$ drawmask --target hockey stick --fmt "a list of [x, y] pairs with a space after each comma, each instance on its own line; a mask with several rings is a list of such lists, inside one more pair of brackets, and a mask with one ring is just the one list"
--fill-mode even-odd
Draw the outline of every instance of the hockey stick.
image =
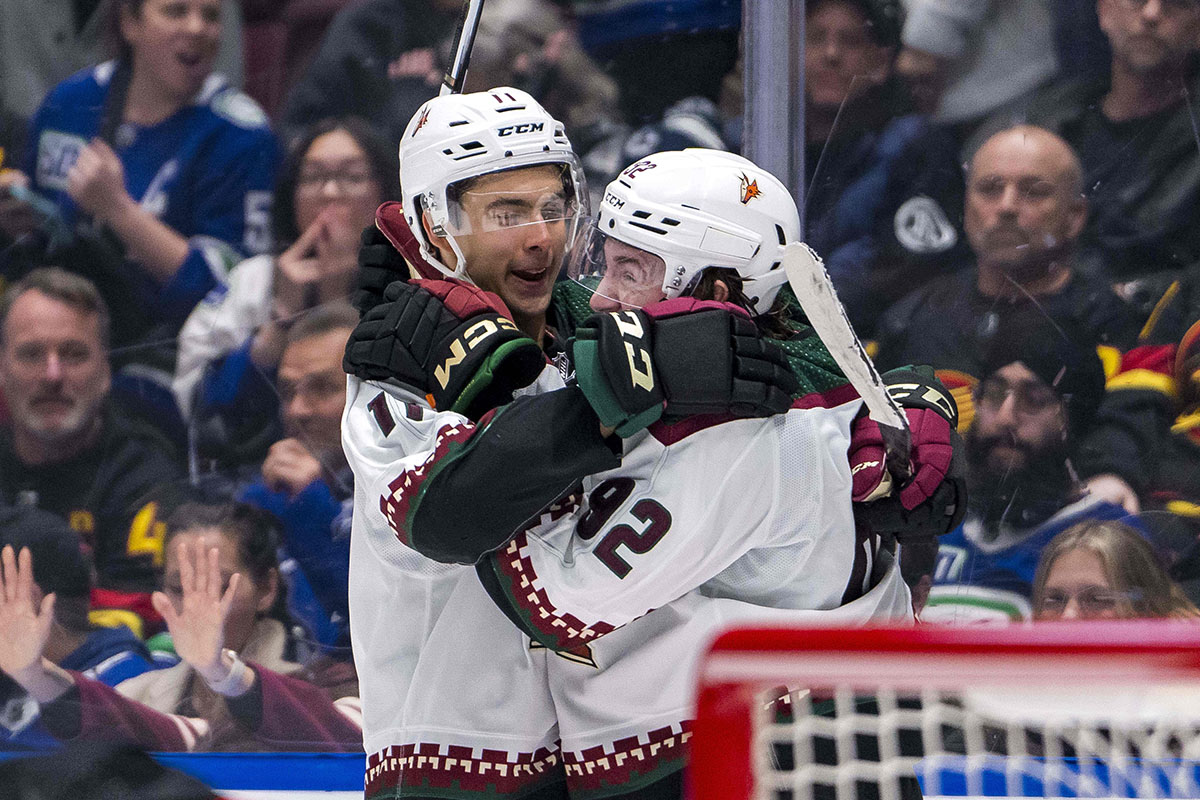
[[[884, 444], [887, 469], [901, 486], [913, 477], [910, 463], [911, 435], [907, 418], [887, 390], [876, 368], [856, 335], [837, 296], [823, 261], [812, 249], [802, 242], [794, 242], [786, 246], [782, 262], [790, 284], [811, 324], [839, 366], [863, 399], [873, 420], [879, 425]], [[914, 610], [918, 612], [924, 605], [937, 557], [938, 541], [933, 539], [929, 541], [910, 541], [901, 546], [899, 557], [901, 573], [914, 594]]]
[[439, 94], [443, 95], [457, 93], [462, 93], [471, 52], [477, 31], [484, 0], [464, 0], [463, 13], [456, 34], [456, 46], [452, 62], [443, 79], [443, 84]]
[[789, 282], [810, 323], [838, 365], [865, 402], [871, 419], [880, 425], [889, 471], [903, 483], [911, 477], [909, 461], [911, 438], [907, 419], [887, 390], [877, 370], [855, 333], [837, 296], [823, 261], [812, 249], [802, 242], [794, 242], [786, 246], [782, 262]]

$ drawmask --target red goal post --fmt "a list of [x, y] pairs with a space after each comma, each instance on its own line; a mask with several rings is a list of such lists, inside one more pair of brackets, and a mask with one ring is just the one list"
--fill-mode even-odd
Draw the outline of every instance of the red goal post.
[[[873, 775], [922, 772], [924, 795], [1113, 796], [1200, 797], [1200, 623], [1144, 621], [1042, 624], [1001, 628], [926, 626], [864, 629], [737, 629], [717, 639], [701, 663], [688, 786], [691, 800], [734, 800], [775, 797], [854, 799], [844, 789]], [[813, 720], [818, 729], [803, 736], [829, 738], [825, 751], [837, 750], [836, 764], [809, 768], [820, 777], [797, 778], [806, 770], [803, 752], [814, 753], [796, 732], [804, 718]], [[885, 763], [890, 752], [898, 764], [888, 768], [844, 757], [846, 740], [874, 736]], [[917, 756], [887, 743], [880, 720], [892, 719], [908, 736], [923, 736]], [[792, 692], [787, 715], [772, 700], [783, 695], [783, 686]], [[1003, 781], [1019, 764], [1021, 789]], [[952, 760], [958, 773], [952, 779], [942, 772]], [[936, 752], [948, 741], [956, 742], [948, 754]], [[871, 713], [858, 714], [865, 697]], [[952, 789], [960, 783], [974, 789], [962, 792]], [[1170, 763], [1171, 774], [1164, 777], [1162, 763]], [[1144, 764], [1159, 765], [1154, 776]], [[931, 773], [939, 784], [930, 792]], [[1167, 733], [1149, 733], [1166, 725]]]

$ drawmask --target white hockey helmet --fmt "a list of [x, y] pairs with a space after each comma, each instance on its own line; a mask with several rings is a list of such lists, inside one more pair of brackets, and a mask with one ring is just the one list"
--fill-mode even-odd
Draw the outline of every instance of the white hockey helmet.
[[743, 289], [756, 315], [768, 312], [787, 277], [781, 263], [785, 245], [800, 239], [800, 221], [796, 203], [785, 186], [772, 175], [739, 155], [716, 150], [692, 148], [653, 154], [629, 166], [606, 187], [596, 221], [587, 238], [576, 245], [571, 264], [572, 277], [591, 275], [593, 292], [604, 270], [602, 238], [610, 238], [660, 257], [666, 263], [661, 288], [668, 299], [691, 291], [701, 272], [710, 267], [732, 268], [745, 281]]
[[[483, 92], [442, 95], [424, 103], [409, 122], [399, 146], [400, 180], [405, 217], [426, 259], [450, 276], [468, 280], [463, 254], [454, 236], [467, 232], [458, 227], [453, 188], [456, 184], [492, 173], [540, 165], [562, 165], [565, 196], [556, 203], [569, 224], [567, 250], [572, 246], [577, 215], [586, 212], [586, 188], [583, 175], [562, 124], [553, 118], [529, 93], [514, 88], [502, 87]], [[423, 212], [429, 213], [434, 233], [446, 237], [459, 262], [454, 271], [442, 262], [420, 222]]]

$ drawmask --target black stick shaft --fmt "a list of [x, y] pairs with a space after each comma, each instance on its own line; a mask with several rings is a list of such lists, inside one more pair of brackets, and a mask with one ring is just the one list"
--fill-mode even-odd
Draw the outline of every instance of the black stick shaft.
[[462, 93], [471, 52], [477, 31], [484, 0], [465, 0], [463, 13], [457, 30], [456, 39], [457, 44], [449, 70], [445, 73], [441, 94]]

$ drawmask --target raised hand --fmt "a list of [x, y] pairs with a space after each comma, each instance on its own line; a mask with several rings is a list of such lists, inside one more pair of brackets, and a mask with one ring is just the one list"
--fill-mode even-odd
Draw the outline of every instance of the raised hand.
[[324, 217], [320, 214], [301, 234], [298, 239], [277, 258], [273, 289], [276, 316], [284, 319], [292, 317], [304, 311], [309, 305], [310, 287], [315, 287], [322, 275], [321, 264], [317, 254], [319, 241], [326, 236]]
[[307, 447], [297, 438], [288, 438], [275, 443], [270, 449], [262, 467], [262, 475], [267, 486], [274, 491], [286, 491], [289, 495], [294, 496], [322, 475], [322, 465]]
[[134, 202], [125, 187], [123, 166], [119, 158], [107, 143], [99, 139], [95, 139], [83, 148], [67, 176], [67, 192], [84, 211], [103, 221], [109, 220]]
[[18, 556], [12, 546], [8, 545], [0, 553], [0, 669], [19, 682], [34, 672], [41, 673], [43, 657], [54, 619], [53, 611], [56, 596], [52, 593], [44, 596], [39, 603], [36, 598], [31, 553], [28, 548], [22, 548]]
[[182, 539], [176, 544], [182, 594], [177, 606], [162, 591], [152, 594], [152, 604], [164, 619], [172, 636], [176, 653], [209, 682], [219, 682], [228, 672], [228, 666], [221, 660], [224, 644], [224, 625], [242, 577], [236, 572], [223, 592], [218, 547], [207, 547], [203, 540]]

